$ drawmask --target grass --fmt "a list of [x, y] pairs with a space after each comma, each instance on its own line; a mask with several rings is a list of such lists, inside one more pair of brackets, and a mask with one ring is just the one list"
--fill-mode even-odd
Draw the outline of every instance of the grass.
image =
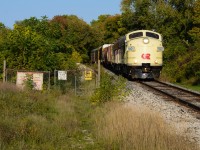
[[161, 117], [148, 111], [130, 107], [121, 102], [109, 102], [98, 105], [91, 105], [90, 98], [92, 94], [92, 90], [87, 90], [95, 87], [91, 81], [82, 84], [83, 89], [80, 95], [75, 96], [73, 91], [69, 91], [65, 95], [60, 91], [55, 89], [49, 92], [27, 91], [22, 91], [16, 88], [15, 85], [7, 84], [0, 84], [0, 150], [18, 150], [25, 149], [34, 150], [32, 149], [51, 150], [59, 149], [68, 150], [75, 150], [79, 149], [86, 150], [144, 150], [165, 150], [173, 149], [178, 150], [197, 149], [195, 143], [190, 143], [184, 140], [180, 136], [173, 133], [173, 129], [167, 127]]
[[68, 95], [62, 95], [60, 91], [52, 91], [49, 93], [43, 93], [35, 91], [21, 91], [13, 85], [6, 84], [2, 85], [1, 83], [0, 88], [0, 128], [0, 149], [4, 150], [17, 149], [76, 149], [80, 146], [79, 142], [82, 131], [80, 130], [81, 126], [81, 122], [78, 117], [75, 107], [75, 99], [73, 93], [68, 92]]
[[166, 76], [166, 74], [162, 74], [162, 76], [160, 78], [161, 80], [166, 82], [170, 82], [179, 86], [192, 90], [199, 92], [200, 92], [200, 84], [199, 83], [194, 85], [194, 81], [195, 83], [194, 79], [186, 80], [184, 80], [180, 83], [177, 82], [173, 79]]
[[139, 109], [135, 107], [131, 107], [120, 103], [115, 103], [111, 102], [111, 103], [105, 105], [99, 108], [94, 115], [94, 120], [95, 124], [94, 125], [95, 129], [96, 137], [101, 144], [105, 146], [103, 147], [108, 150], [192, 150], [198, 150], [197, 145], [189, 142], [179, 135], [176, 135], [172, 127], [168, 127], [160, 116], [156, 114], [153, 114], [148, 110]]
[[174, 83], [185, 88], [190, 89], [194, 91], [200, 92], [200, 85], [194, 85], [186, 84], [182, 83], [184, 84], [176, 83]]

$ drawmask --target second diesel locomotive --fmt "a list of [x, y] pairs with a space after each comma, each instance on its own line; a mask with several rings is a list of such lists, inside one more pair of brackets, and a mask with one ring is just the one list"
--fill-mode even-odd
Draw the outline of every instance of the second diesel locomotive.
[[139, 30], [131, 32], [130, 32], [125, 35], [112, 44], [105, 44], [102, 46], [96, 49], [91, 52], [92, 60], [92, 62], [96, 62], [94, 60], [100, 59], [101, 63], [106, 67], [113, 69], [116, 72], [124, 75], [130, 78], [135, 79], [152, 79], [159, 78], [162, 67], [163, 61], [163, 54], [164, 48], [162, 44], [162, 38], [161, 34], [158, 33], [153, 31], [147, 30]]

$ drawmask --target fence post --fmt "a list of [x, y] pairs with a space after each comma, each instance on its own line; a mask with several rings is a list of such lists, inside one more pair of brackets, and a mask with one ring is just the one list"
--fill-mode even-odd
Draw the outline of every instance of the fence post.
[[75, 77], [75, 97], [76, 95], [77, 90], [76, 92], [77, 89], [76, 88], [77, 88], [76, 85], [76, 75]]
[[54, 88], [56, 85], [56, 70], [54, 70]]
[[4, 60], [3, 63], [3, 83], [7, 82], [6, 81], [6, 60]]
[[100, 85], [100, 59], [98, 59], [98, 75], [97, 79], [98, 83], [97, 81], [97, 87], [101, 86]]
[[48, 86], [48, 90], [50, 90], [50, 71], [48, 71], [49, 73], [49, 77]]

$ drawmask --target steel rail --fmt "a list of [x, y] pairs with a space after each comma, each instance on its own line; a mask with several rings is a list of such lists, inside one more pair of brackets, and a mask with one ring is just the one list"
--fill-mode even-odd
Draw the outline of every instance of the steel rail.
[[[193, 101], [192, 98], [196, 98], [198, 100], [194, 100], [200, 104], [200, 94], [195, 92], [190, 91], [176, 86], [158, 81], [154, 81], [148, 82], [150, 83], [151, 84], [147, 84], [149, 83], [144, 81], [140, 81], [141, 84], [149, 87], [157, 91], [174, 99], [175, 101], [180, 103], [184, 105], [185, 106], [189, 107], [198, 112], [200, 112], [200, 105], [197, 105], [193, 103], [189, 102], [190, 101]], [[187, 98], [189, 98], [189, 101], [188, 100], [183, 100], [185, 99], [181, 97], [185, 97], [184, 96]], [[181, 93], [186, 95], [180, 95], [180, 92], [183, 92]], [[155, 83], [155, 84], [160, 84], [158, 85], [153, 85]], [[171, 93], [168, 91], [172, 91]], [[151, 83], [152, 83], [153, 83], [152, 85]], [[161, 87], [163, 88], [160, 88]], [[178, 91], [175, 91], [176, 90]], [[188, 94], [190, 95], [187, 95]]]

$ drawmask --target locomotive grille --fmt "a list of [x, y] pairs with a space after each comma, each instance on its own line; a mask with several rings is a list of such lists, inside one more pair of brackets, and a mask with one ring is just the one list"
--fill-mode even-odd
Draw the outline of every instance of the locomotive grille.
[[149, 68], [150, 68], [150, 63], [142, 63], [142, 67]]

